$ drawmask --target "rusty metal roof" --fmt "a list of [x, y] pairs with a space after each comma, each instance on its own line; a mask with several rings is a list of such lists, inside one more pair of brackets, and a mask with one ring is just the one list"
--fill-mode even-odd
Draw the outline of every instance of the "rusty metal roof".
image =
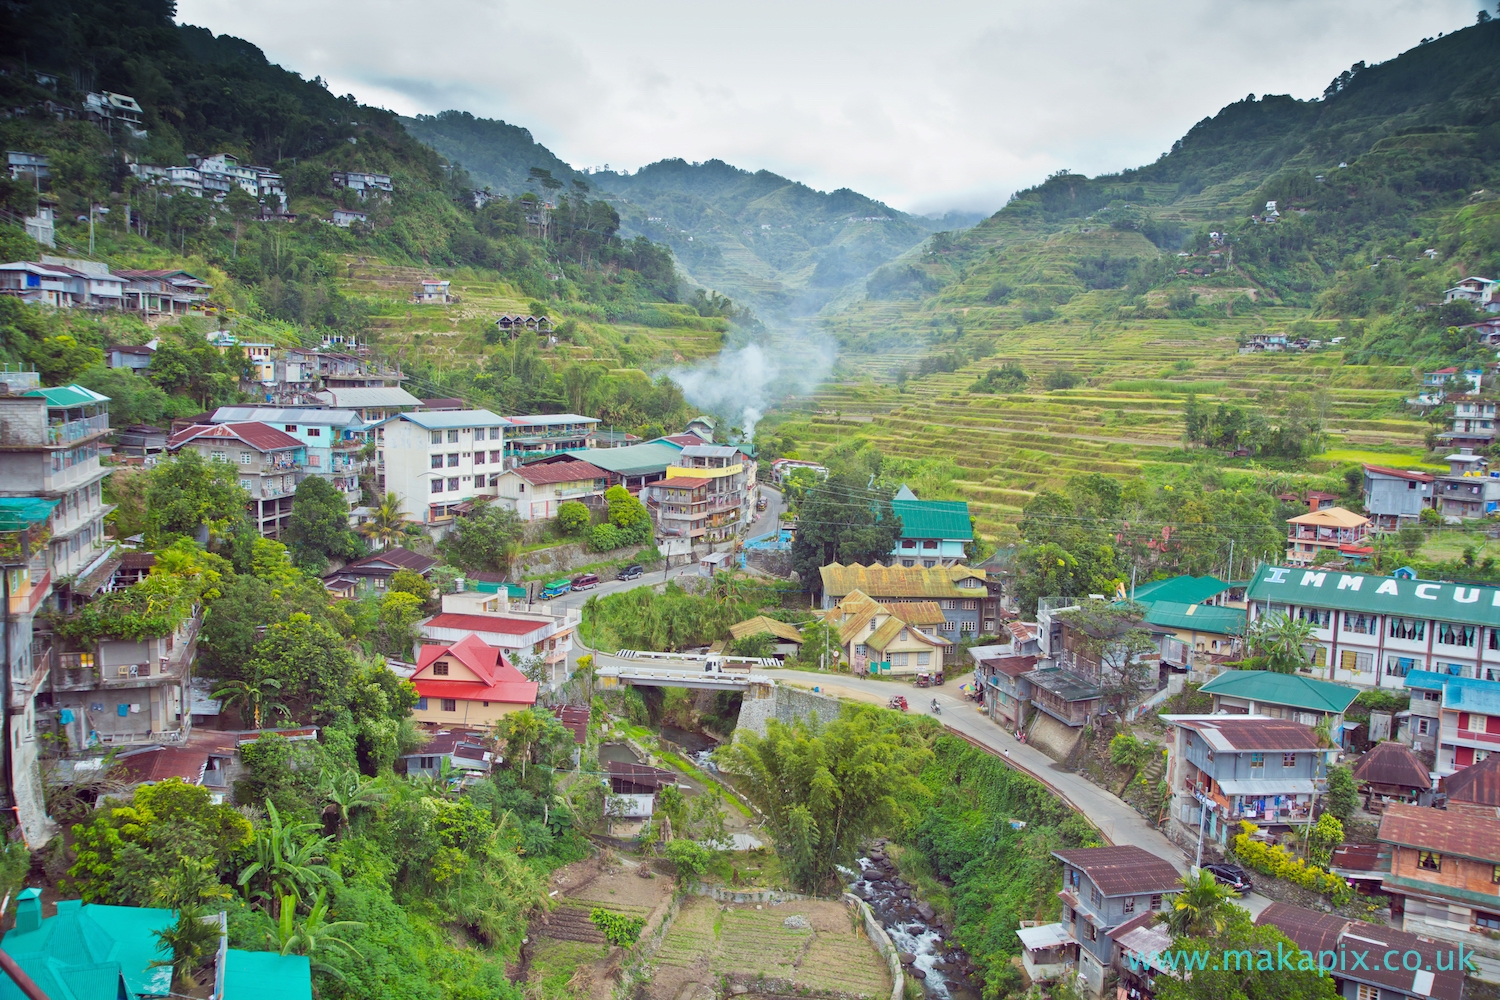
[[1318, 737], [1309, 726], [1294, 721], [1260, 716], [1178, 716], [1167, 719], [1197, 732], [1210, 747], [1217, 751], [1282, 751], [1315, 750], [1320, 748]]
[[1467, 808], [1442, 810], [1403, 804], [1390, 804], [1384, 812], [1377, 839], [1383, 843], [1463, 857], [1493, 863], [1500, 863], [1500, 820], [1493, 811]]
[[1360, 758], [1353, 770], [1353, 777], [1360, 782], [1425, 790], [1430, 789], [1432, 784], [1427, 768], [1411, 749], [1398, 742], [1388, 741], [1377, 744]]
[[[1275, 926], [1303, 950], [1315, 954], [1326, 951], [1347, 956], [1339, 965], [1338, 975], [1343, 978], [1387, 988], [1409, 996], [1429, 997], [1433, 1000], [1462, 1000], [1464, 981], [1463, 972], [1454, 968], [1453, 946], [1422, 938], [1405, 931], [1314, 911], [1281, 902], [1273, 902], [1258, 915], [1255, 922], [1260, 926]], [[1408, 952], [1416, 952], [1424, 959], [1416, 970], [1407, 969], [1403, 960], [1395, 969], [1388, 968], [1383, 956], [1393, 953], [1403, 955]], [[1354, 955], [1363, 953], [1364, 961], [1354, 961]], [[1446, 954], [1447, 962], [1440, 961], [1439, 954]]]
[[1482, 761], [1466, 767], [1441, 779], [1440, 786], [1447, 796], [1449, 802], [1467, 803], [1495, 807], [1500, 807], [1500, 755], [1492, 753]]
[[1134, 845], [1071, 849], [1052, 852], [1054, 856], [1083, 871], [1105, 896], [1112, 896], [1180, 890], [1180, 874], [1170, 862]]

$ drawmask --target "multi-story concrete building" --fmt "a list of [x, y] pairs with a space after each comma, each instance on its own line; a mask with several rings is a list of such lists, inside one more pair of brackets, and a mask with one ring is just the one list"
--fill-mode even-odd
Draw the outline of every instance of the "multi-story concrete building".
[[184, 448], [191, 448], [210, 461], [230, 463], [236, 474], [239, 484], [251, 496], [248, 508], [252, 522], [263, 537], [278, 539], [289, 524], [296, 486], [307, 475], [307, 449], [301, 440], [262, 422], [250, 421], [239, 423], [207, 424], [194, 425], [173, 434], [168, 441], [168, 450], [175, 453]]
[[1500, 667], [1486, 670], [1487, 679], [1424, 671], [1413, 671], [1404, 679], [1412, 697], [1407, 739], [1414, 747], [1435, 751], [1435, 770], [1440, 775], [1447, 775], [1484, 760], [1494, 751], [1500, 750], [1500, 678]]
[[360, 456], [367, 443], [370, 427], [353, 410], [336, 410], [308, 407], [265, 407], [225, 406], [215, 411], [209, 422], [216, 424], [258, 422], [277, 429], [304, 444], [306, 459], [306, 473], [327, 479], [346, 497], [352, 508], [362, 500], [358, 477], [367, 464]]
[[856, 590], [883, 605], [931, 601], [937, 602], [945, 621], [936, 625], [939, 635], [951, 643], [945, 649], [945, 660], [955, 661], [958, 644], [967, 638], [977, 638], [982, 620], [995, 617], [995, 611], [987, 605], [998, 602], [998, 596], [990, 593], [986, 585], [987, 574], [982, 570], [960, 565], [932, 569], [853, 565], [845, 566], [836, 563], [820, 568], [823, 610], [830, 609]]
[[342, 387], [333, 384], [339, 377], [324, 373], [322, 377], [327, 388], [312, 395], [314, 401], [324, 406], [335, 409], [354, 410], [367, 425], [374, 425], [402, 413], [420, 409], [420, 400], [398, 385], [365, 385]]
[[486, 645], [502, 649], [513, 664], [525, 667], [535, 663], [542, 669], [544, 683], [555, 686], [568, 680], [567, 660], [581, 616], [580, 610], [514, 601], [501, 594], [466, 592], [443, 596], [442, 612], [419, 623], [422, 644], [453, 643], [472, 635], [478, 636]]
[[700, 444], [684, 446], [673, 464], [666, 468], [666, 479], [681, 478], [706, 479], [704, 494], [707, 500], [706, 523], [709, 535], [727, 538], [749, 523], [753, 516], [752, 481], [747, 473], [747, 459], [737, 446]]
[[1174, 864], [1133, 845], [1092, 848], [1078, 848], [1051, 852], [1063, 865], [1063, 886], [1058, 895], [1062, 901], [1061, 926], [1078, 946], [1078, 974], [1093, 995], [1102, 996], [1115, 962], [1115, 933], [1147, 913], [1160, 913], [1171, 906], [1171, 897], [1181, 890], [1180, 876]]
[[1372, 521], [1371, 530], [1386, 532], [1398, 530], [1403, 524], [1416, 524], [1422, 510], [1433, 506], [1435, 477], [1430, 474], [1364, 464], [1363, 504]]
[[27, 388], [35, 383], [35, 373], [6, 373], [0, 376], [0, 384], [22, 390], [0, 396], [0, 497], [35, 498], [57, 501], [50, 518], [51, 538], [45, 551], [46, 571], [53, 581], [71, 581], [55, 588], [54, 605], [65, 611], [100, 588], [106, 579], [93, 579], [112, 553], [114, 545], [105, 535], [103, 518], [112, 508], [103, 502], [102, 482], [109, 472], [99, 461], [99, 446], [109, 432], [108, 398], [78, 385], [52, 388]]
[[[376, 427], [379, 443], [377, 451], [377, 493], [395, 493], [407, 513], [427, 524], [446, 523], [454, 514], [454, 508], [478, 497], [491, 497], [489, 474], [504, 471], [503, 452], [507, 419], [487, 410], [449, 410], [441, 411], [413, 411], [390, 417]], [[350, 392], [382, 390], [344, 390]]]
[[893, 565], [928, 568], [951, 565], [967, 560], [966, 546], [973, 542], [973, 534], [968, 505], [966, 501], [920, 501], [907, 486], [902, 485], [892, 501], [893, 512], [901, 519], [902, 532], [890, 556]]
[[1256, 574], [1247, 591], [1250, 620], [1283, 613], [1309, 621], [1314, 627], [1307, 668], [1313, 675], [1362, 687], [1404, 688], [1406, 675], [1418, 670], [1471, 678], [1500, 679], [1500, 589], [1425, 581], [1404, 576], [1382, 577], [1328, 570], [1264, 566]]
[[593, 433], [599, 422], [596, 418], [567, 413], [563, 414], [511, 416], [506, 419], [504, 455], [506, 466], [511, 467], [559, 452], [575, 452], [591, 447]]
[[1374, 552], [1364, 541], [1372, 523], [1369, 519], [1341, 507], [1325, 506], [1287, 520], [1289, 527], [1286, 560], [1290, 565], [1309, 565], [1322, 553], [1330, 553], [1334, 556], [1362, 558]]
[[1438, 439], [1452, 446], [1485, 447], [1493, 443], [1495, 436], [1496, 401], [1462, 398], [1455, 402], [1451, 429], [1438, 435]]
[[1434, 488], [1434, 506], [1448, 523], [1482, 518], [1500, 509], [1500, 472], [1489, 472], [1487, 459], [1473, 453], [1472, 448], [1466, 447], [1446, 457], [1450, 470], [1448, 474], [1437, 476]]
[[1263, 715], [1172, 715], [1161, 717], [1175, 727], [1175, 739], [1169, 755], [1168, 788], [1172, 797], [1171, 820], [1181, 839], [1191, 840], [1203, 835], [1223, 846], [1239, 831], [1239, 821], [1248, 819], [1265, 828], [1287, 827], [1308, 822], [1313, 801], [1325, 782], [1328, 757], [1339, 752], [1324, 748], [1313, 728], [1295, 721]]
[[597, 502], [604, 492], [609, 473], [586, 462], [560, 456], [554, 459], [541, 461], [489, 473], [485, 494], [514, 509], [523, 520], [541, 520], [555, 517], [561, 504], [570, 501]]

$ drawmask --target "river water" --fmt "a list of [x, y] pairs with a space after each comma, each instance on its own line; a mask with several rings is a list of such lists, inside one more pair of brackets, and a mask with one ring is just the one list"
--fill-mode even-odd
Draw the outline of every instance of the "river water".
[[903, 963], [913, 977], [921, 981], [928, 996], [937, 1000], [978, 1000], [979, 992], [971, 979], [972, 967], [969, 957], [946, 939], [949, 931], [941, 917], [915, 895], [914, 889], [897, 875], [894, 864], [884, 855], [883, 844], [878, 844], [868, 855], [859, 859], [860, 873], [850, 890], [867, 902], [903, 957]]

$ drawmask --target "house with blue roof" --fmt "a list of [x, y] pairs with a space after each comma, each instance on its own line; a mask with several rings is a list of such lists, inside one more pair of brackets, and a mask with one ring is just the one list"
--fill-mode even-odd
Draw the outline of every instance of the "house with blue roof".
[[[171, 909], [106, 905], [59, 899], [53, 917], [43, 919], [40, 889], [26, 888], [17, 897], [15, 927], [5, 934], [0, 946], [51, 1000], [135, 1000], [172, 995], [171, 950], [161, 945], [158, 934], [176, 924], [177, 912]], [[223, 934], [214, 962], [215, 996], [220, 1000], [312, 1000], [310, 960], [304, 956], [229, 949]], [[0, 1000], [27, 1000], [20, 987], [8, 977], [0, 976]]]
[[1436, 750], [1435, 770], [1438, 775], [1446, 776], [1485, 759], [1493, 751], [1500, 750], [1500, 681], [1463, 676], [1447, 672], [1413, 671], [1407, 675], [1406, 685], [1411, 694], [1411, 714], [1402, 741]]
[[973, 530], [967, 501], [921, 501], [906, 485], [902, 485], [892, 500], [893, 511], [902, 521], [902, 532], [891, 554], [891, 565], [909, 568], [931, 568], [954, 565], [967, 559], [966, 547], [973, 542]]

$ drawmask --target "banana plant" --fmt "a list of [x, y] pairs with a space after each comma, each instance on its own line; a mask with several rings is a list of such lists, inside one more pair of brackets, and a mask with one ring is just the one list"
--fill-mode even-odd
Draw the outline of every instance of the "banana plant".
[[254, 860], [240, 872], [237, 883], [249, 898], [284, 902], [287, 898], [299, 902], [307, 892], [339, 881], [337, 873], [323, 861], [334, 837], [316, 835], [318, 823], [284, 823], [272, 802], [267, 799], [268, 823], [257, 832], [253, 846]]
[[322, 962], [319, 957], [333, 949], [357, 957], [361, 952], [340, 935], [350, 930], [362, 929], [366, 924], [354, 921], [331, 921], [327, 919], [330, 907], [326, 889], [320, 888], [308, 915], [299, 922], [296, 918], [296, 899], [291, 896], [282, 897], [279, 917], [273, 930], [267, 933], [267, 942], [271, 949], [282, 955], [302, 955], [308, 957], [313, 970], [325, 973], [341, 980], [345, 977], [337, 969]]

